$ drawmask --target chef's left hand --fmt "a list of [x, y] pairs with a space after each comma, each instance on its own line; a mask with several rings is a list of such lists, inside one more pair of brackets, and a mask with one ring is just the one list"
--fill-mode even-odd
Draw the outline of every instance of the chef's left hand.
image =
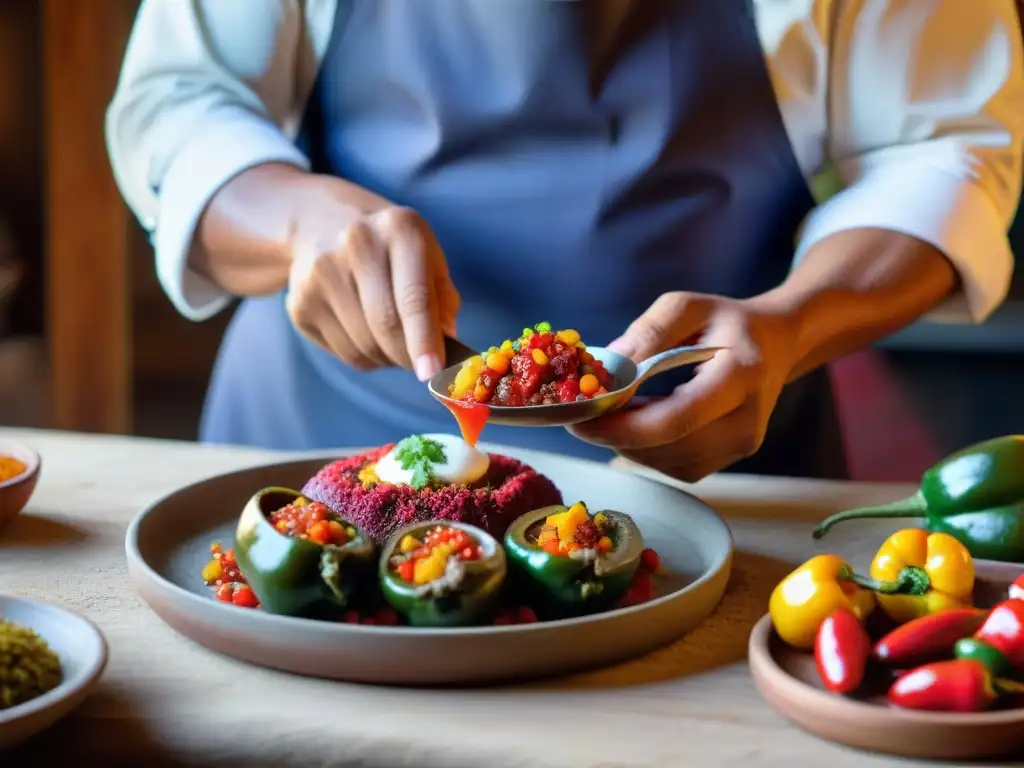
[[727, 348], [699, 367], [690, 381], [678, 387], [670, 397], [652, 400], [569, 429], [583, 440], [614, 449], [623, 456], [687, 482], [694, 482], [756, 452], [762, 444], [769, 419], [782, 388], [797, 363], [795, 318], [758, 304], [756, 299], [741, 301], [714, 296], [676, 292], [664, 294], [609, 347], [639, 362], [663, 350], [700, 340], [702, 344]]

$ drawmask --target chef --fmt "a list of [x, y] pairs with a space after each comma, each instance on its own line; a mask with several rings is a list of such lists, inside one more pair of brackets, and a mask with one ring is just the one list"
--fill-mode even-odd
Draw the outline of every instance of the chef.
[[142, 0], [106, 125], [109, 149], [120, 190], [152, 238], [160, 281], [180, 313], [199, 322], [240, 300], [213, 373], [200, 433], [203, 440], [292, 450], [378, 444], [420, 432], [452, 431], [455, 424], [422, 383], [442, 367], [442, 333], [484, 348], [540, 321], [577, 329], [590, 345], [608, 344], [637, 360], [694, 337], [728, 348], [690, 376], [667, 374], [652, 381], [640, 405], [572, 430], [488, 428], [486, 439], [596, 458], [619, 453], [688, 481], [721, 469], [841, 478], [845, 465], [825, 365], [926, 315], [933, 319], [982, 322], [1008, 291], [1013, 261], [1006, 234], [1020, 196], [1024, 98], [1019, 18], [1011, 0]]

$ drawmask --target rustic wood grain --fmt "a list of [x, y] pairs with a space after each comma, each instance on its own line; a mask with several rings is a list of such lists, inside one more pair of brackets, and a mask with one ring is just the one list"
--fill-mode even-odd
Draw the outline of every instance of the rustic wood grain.
[[53, 380], [53, 425], [77, 430], [120, 433], [131, 429], [132, 398], [130, 345], [131, 303], [129, 290], [131, 237], [129, 216], [113, 181], [103, 135], [104, 114], [115, 85], [120, 62], [136, 3], [125, 0], [44, 0], [43, 12], [46, 215], [46, 325]]

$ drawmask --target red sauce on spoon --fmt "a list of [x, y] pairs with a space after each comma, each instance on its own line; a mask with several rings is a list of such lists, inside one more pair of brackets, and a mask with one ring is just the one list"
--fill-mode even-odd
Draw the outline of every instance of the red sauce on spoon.
[[472, 446], [476, 445], [483, 430], [489, 418], [490, 409], [487, 405], [475, 404], [443, 397], [442, 401], [452, 414], [459, 426], [463, 439]]

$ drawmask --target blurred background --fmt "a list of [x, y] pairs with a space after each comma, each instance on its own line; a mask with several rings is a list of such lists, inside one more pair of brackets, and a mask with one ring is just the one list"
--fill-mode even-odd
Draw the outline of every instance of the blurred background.
[[[103, 136], [103, 116], [113, 89], [137, 0], [0, 0], [0, 426], [44, 427], [194, 440], [207, 379], [230, 311], [204, 324], [192, 324], [177, 315], [159, 289], [147, 240], [123, 204], [111, 177]], [[946, 453], [980, 439], [1024, 430], [1024, 277], [1019, 269], [1009, 302], [984, 327], [917, 325], [871, 349], [840, 361], [832, 369], [854, 479], [882, 481], [915, 480], [924, 469]], [[1015, 251], [1024, 259], [1024, 218], [1020, 216], [1012, 234]]]

